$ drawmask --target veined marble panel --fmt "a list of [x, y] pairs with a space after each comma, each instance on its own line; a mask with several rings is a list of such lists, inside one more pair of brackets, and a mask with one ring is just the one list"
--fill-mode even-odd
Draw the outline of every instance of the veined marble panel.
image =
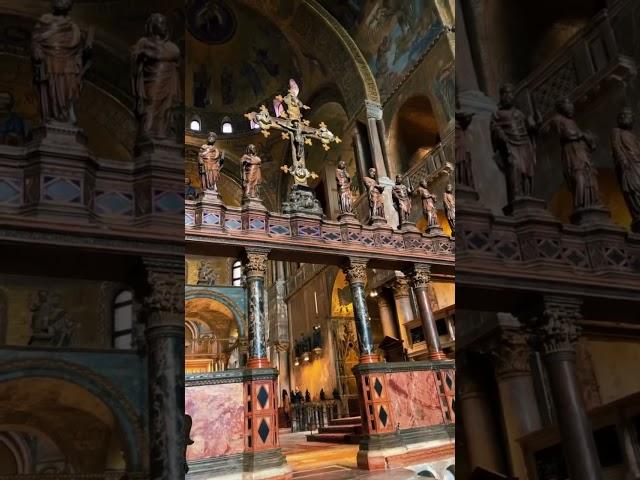
[[387, 373], [387, 379], [394, 421], [400, 424], [401, 429], [436, 425], [444, 423], [438, 388], [434, 371], [410, 371], [408, 372], [399, 372]]

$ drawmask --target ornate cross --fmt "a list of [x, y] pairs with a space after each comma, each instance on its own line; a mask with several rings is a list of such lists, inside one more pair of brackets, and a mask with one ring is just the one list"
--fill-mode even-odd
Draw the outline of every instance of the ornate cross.
[[292, 166], [284, 165], [280, 168], [286, 173], [290, 173], [294, 178], [295, 185], [307, 185], [307, 178], [317, 178], [317, 174], [308, 170], [305, 163], [305, 145], [312, 145], [312, 139], [318, 139], [325, 150], [329, 150], [331, 142], [341, 143], [341, 139], [328, 130], [325, 123], [321, 122], [317, 128], [311, 127], [310, 122], [302, 118], [302, 110], [310, 109], [298, 99], [299, 88], [294, 80], [290, 79], [288, 92], [286, 96], [277, 95], [273, 102], [275, 116], [271, 116], [266, 106], [261, 104], [259, 112], [250, 112], [244, 116], [259, 126], [262, 134], [267, 137], [271, 134], [270, 129], [274, 128], [281, 131], [282, 140], [290, 140], [292, 153]]

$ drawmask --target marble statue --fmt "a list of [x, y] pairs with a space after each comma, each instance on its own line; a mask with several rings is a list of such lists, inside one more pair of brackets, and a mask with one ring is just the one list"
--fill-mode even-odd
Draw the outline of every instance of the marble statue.
[[561, 158], [565, 179], [573, 197], [575, 209], [601, 205], [597, 180], [597, 172], [591, 161], [591, 154], [596, 148], [596, 139], [590, 132], [581, 130], [577, 125], [574, 119], [574, 107], [572, 102], [566, 97], [556, 102], [556, 113], [552, 119], [550, 124], [559, 134], [561, 146]]
[[427, 230], [435, 227], [439, 227], [438, 217], [437, 216], [436, 197], [429, 191], [427, 179], [421, 180], [418, 188], [416, 188], [415, 193], [421, 198], [423, 211], [425, 218], [427, 221]]
[[346, 163], [344, 161], [340, 161], [336, 169], [336, 180], [339, 197], [339, 206], [341, 214], [353, 214], [353, 200], [351, 190], [351, 186], [352, 182], [346, 167]]
[[53, 11], [41, 16], [36, 23], [31, 40], [31, 51], [35, 86], [38, 93], [40, 112], [44, 122], [51, 120], [72, 124], [76, 123], [75, 105], [79, 98], [85, 73], [89, 67], [89, 61], [92, 49], [93, 37], [92, 28], [85, 37], [69, 15], [73, 5], [73, 0], [52, 0]]
[[245, 154], [241, 157], [243, 194], [245, 198], [252, 199], [259, 199], [258, 188], [262, 181], [261, 166], [262, 161], [256, 153], [256, 148], [254, 144], [249, 144], [246, 149]]
[[219, 149], [215, 145], [217, 138], [216, 132], [209, 132], [207, 142], [201, 146], [198, 155], [198, 163], [203, 191], [218, 194], [218, 183], [220, 176], [220, 172], [224, 163], [224, 152]]
[[490, 125], [492, 144], [501, 168], [505, 173], [507, 185], [507, 196], [510, 204], [516, 197], [529, 197], [533, 194], [536, 153], [534, 136], [540, 128], [541, 122], [539, 115], [534, 116], [527, 116], [514, 105], [514, 87], [510, 84], [505, 84], [500, 89], [500, 99], [497, 111], [493, 114]]
[[392, 195], [395, 207], [398, 213], [400, 225], [404, 224], [409, 222], [409, 217], [411, 213], [412, 205], [411, 194], [413, 193], [411, 188], [404, 184], [402, 175], [397, 175], [395, 184], [392, 188]]
[[451, 184], [447, 184], [445, 191], [443, 195], [443, 201], [446, 217], [450, 227], [453, 234], [455, 234], [455, 196], [453, 192], [453, 188]]
[[216, 275], [214, 269], [204, 260], [200, 262], [198, 273], [197, 285], [214, 286], [216, 279]]
[[371, 220], [385, 220], [384, 203], [384, 196], [383, 198], [384, 187], [378, 183], [376, 169], [371, 167], [368, 172], [370, 176], [365, 176], [363, 180], [368, 194]]
[[456, 184], [464, 186], [474, 189], [475, 187], [471, 163], [471, 158], [466, 141], [466, 131], [470, 124], [474, 114], [465, 112], [460, 109], [459, 100], [456, 98], [455, 125], [455, 160]]
[[631, 108], [624, 108], [618, 116], [617, 123], [617, 127], [612, 130], [611, 141], [614, 161], [621, 189], [633, 221], [634, 225], [637, 225], [636, 230], [640, 228], [640, 140], [637, 135], [633, 133], [632, 129], [634, 124], [634, 116]]
[[145, 24], [145, 34], [132, 48], [131, 54], [132, 68], [132, 81], [135, 104], [134, 110], [140, 122], [140, 133], [142, 137], [151, 138], [167, 138], [171, 133], [175, 109], [183, 101], [180, 86], [180, 72], [179, 67], [181, 56], [178, 46], [169, 39], [169, 30], [167, 18], [163, 15], [158, 13], [152, 13]]

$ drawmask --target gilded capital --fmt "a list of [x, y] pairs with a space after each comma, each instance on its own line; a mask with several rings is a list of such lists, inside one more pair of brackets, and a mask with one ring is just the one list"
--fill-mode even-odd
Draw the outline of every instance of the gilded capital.
[[347, 280], [351, 285], [356, 284], [365, 284], [367, 277], [367, 261], [349, 261], [343, 268]]
[[247, 277], [264, 277], [267, 269], [267, 261], [268, 251], [260, 249], [247, 249], [246, 251], [245, 272]]

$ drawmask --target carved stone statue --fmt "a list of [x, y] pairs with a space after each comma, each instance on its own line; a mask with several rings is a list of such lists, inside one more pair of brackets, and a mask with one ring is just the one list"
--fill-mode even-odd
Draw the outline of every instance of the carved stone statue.
[[88, 68], [93, 38], [93, 29], [85, 37], [69, 16], [74, 0], [53, 0], [52, 5], [53, 9], [52, 13], [42, 15], [36, 23], [32, 36], [31, 49], [34, 72], [34, 83], [38, 93], [41, 114], [44, 122], [51, 120], [74, 124], [76, 120], [74, 106], [80, 95], [84, 74]]
[[429, 190], [427, 182], [424, 178], [420, 183], [419, 187], [414, 191], [421, 198], [423, 211], [425, 218], [427, 221], [427, 231], [440, 228], [437, 215], [436, 198]]
[[221, 171], [224, 161], [224, 153], [214, 145], [218, 136], [213, 132], [209, 132], [207, 143], [201, 146], [198, 156], [199, 171], [203, 190], [206, 192], [218, 193], [218, 183]]
[[527, 116], [514, 105], [514, 87], [510, 84], [504, 84], [500, 89], [500, 99], [497, 111], [493, 115], [491, 121], [491, 135], [493, 148], [499, 159], [501, 168], [505, 173], [507, 185], [507, 196], [510, 204], [517, 197], [529, 197], [533, 195], [534, 173], [536, 162], [536, 157], [534, 136], [539, 129], [541, 122], [539, 118], [535, 119], [531, 116]]
[[617, 122], [618, 126], [612, 130], [611, 142], [614, 160], [616, 167], [619, 182], [627, 205], [633, 220], [632, 230], [637, 232], [640, 231], [640, 141], [637, 136], [632, 131], [634, 120], [634, 115], [630, 108], [624, 108], [618, 116]]
[[597, 172], [591, 161], [591, 153], [596, 149], [596, 139], [590, 132], [582, 131], [577, 125], [573, 118], [574, 114], [574, 105], [567, 97], [557, 101], [556, 108], [557, 112], [552, 119], [551, 125], [559, 134], [561, 146], [561, 156], [565, 179], [573, 195], [574, 203], [574, 209], [596, 206], [601, 206], [597, 181]]
[[384, 199], [383, 195], [384, 187], [379, 184], [377, 180], [376, 168], [370, 168], [368, 172], [370, 176], [365, 176], [363, 180], [368, 193], [370, 212], [370, 216], [372, 223], [379, 222], [386, 220], [384, 209]]
[[406, 186], [403, 182], [403, 178], [401, 175], [397, 175], [395, 184], [392, 189], [392, 196], [394, 201], [394, 205], [398, 213], [400, 225], [399, 228], [404, 224], [409, 223], [409, 217], [411, 213], [412, 205], [411, 197], [412, 191], [410, 187]]
[[473, 177], [471, 162], [471, 158], [466, 141], [466, 131], [472, 121], [473, 113], [463, 112], [460, 108], [459, 101], [456, 97], [455, 126], [455, 160], [456, 184], [475, 189], [475, 185]]
[[180, 77], [179, 66], [181, 55], [178, 46], [169, 40], [169, 31], [167, 19], [163, 14], [155, 13], [150, 15], [145, 26], [145, 36], [139, 39], [133, 47], [131, 52], [133, 89], [135, 100], [135, 112], [140, 122], [140, 133], [142, 137], [155, 138], [165, 138], [170, 135], [173, 124], [173, 114], [175, 107], [180, 104], [182, 97], [180, 90]]
[[262, 181], [261, 168], [262, 161], [256, 153], [256, 147], [252, 144], [248, 144], [245, 154], [241, 157], [242, 171], [243, 194], [245, 198], [252, 199], [259, 199], [258, 188]]
[[347, 171], [345, 161], [340, 161], [336, 169], [336, 179], [339, 198], [339, 205], [341, 214], [353, 214], [353, 200], [351, 190], [351, 178]]
[[452, 232], [455, 236], [455, 196], [453, 192], [453, 188], [451, 184], [447, 184], [445, 191], [443, 195], [443, 202], [447, 220], [450, 226]]
[[210, 264], [209, 264], [204, 260], [200, 262], [198, 273], [197, 285], [213, 286], [215, 285], [216, 277], [215, 271], [213, 269]]

